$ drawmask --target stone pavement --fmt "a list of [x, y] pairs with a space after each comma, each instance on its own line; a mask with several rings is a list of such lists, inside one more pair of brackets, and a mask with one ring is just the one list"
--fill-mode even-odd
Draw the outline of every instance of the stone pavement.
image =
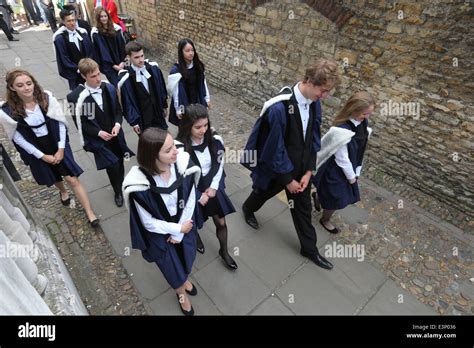
[[[205, 255], [198, 254], [191, 277], [200, 293], [191, 300], [197, 315], [309, 315], [343, 314], [376, 315], [405, 314], [411, 315], [434, 314], [474, 314], [474, 292], [473, 235], [442, 220], [419, 207], [406, 198], [389, 192], [369, 179], [361, 179], [362, 201], [337, 213], [334, 222], [343, 230], [339, 236], [330, 235], [318, 224], [319, 217], [315, 213], [313, 221], [318, 233], [318, 246], [322, 254], [335, 250], [330, 260], [336, 265], [332, 272], [320, 269], [299, 254], [299, 245], [287, 203], [281, 195], [270, 200], [256, 215], [262, 226], [258, 232], [244, 224], [240, 206], [251, 190], [248, 172], [237, 163], [227, 163], [227, 191], [238, 212], [227, 217], [229, 231], [229, 248], [240, 268], [235, 272], [228, 271], [218, 256], [218, 243], [212, 224], [208, 223], [200, 233], [206, 247]], [[65, 260], [72, 264], [71, 273], [80, 293], [92, 314], [136, 314], [179, 315], [180, 311], [174, 294], [155, 265], [145, 262], [138, 251], [131, 250], [126, 208], [117, 208], [113, 202], [113, 194], [104, 171], [97, 172], [91, 155], [80, 149], [76, 130], [73, 125], [70, 129], [70, 139], [76, 159], [85, 171], [81, 178], [89, 193], [94, 210], [100, 215], [102, 231], [92, 232], [83, 222], [85, 218], [81, 209], [59, 208], [56, 190], [39, 188], [25, 177], [20, 184], [23, 193], [30, 193], [31, 203], [46, 220]], [[65, 81], [57, 76], [50, 31], [37, 29], [21, 33], [18, 44], [0, 40], [0, 68], [12, 68], [18, 56], [23, 67], [34, 73], [44, 88], [53, 91], [58, 99], [64, 98], [68, 92]], [[241, 149], [258, 112], [211, 85], [212, 102], [211, 121], [226, 142], [229, 152]], [[128, 125], [123, 125], [130, 148], [136, 149], [137, 138]], [[127, 171], [137, 161], [133, 158], [125, 163]], [[171, 126], [170, 132], [176, 135], [176, 129]], [[165, 74], [170, 67], [162, 67]], [[4, 43], [10, 47], [2, 49]], [[18, 165], [26, 173], [24, 166]]]

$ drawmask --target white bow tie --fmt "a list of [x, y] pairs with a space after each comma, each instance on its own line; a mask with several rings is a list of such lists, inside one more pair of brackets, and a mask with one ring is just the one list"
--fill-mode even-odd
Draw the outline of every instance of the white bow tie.
[[69, 32], [69, 38], [72, 39], [73, 39], [77, 37], [78, 40], [82, 41], [83, 39], [81, 35], [75, 31], [73, 32]]
[[88, 89], [91, 94], [102, 94], [102, 90], [100, 87], [95, 89], [89, 88]]
[[152, 76], [151, 75], [147, 70], [146, 67], [144, 67], [136, 71], [136, 82], [141, 82], [143, 77], [147, 79], [148, 79]]

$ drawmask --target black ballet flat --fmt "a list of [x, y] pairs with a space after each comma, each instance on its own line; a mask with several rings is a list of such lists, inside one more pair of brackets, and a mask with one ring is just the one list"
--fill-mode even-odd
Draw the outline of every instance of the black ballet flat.
[[60, 191], [60, 198], [62, 205], [66, 206], [70, 206], [70, 202], [71, 200], [69, 196], [66, 200], [64, 200], [62, 198], [61, 192]]
[[194, 287], [190, 290], [185, 289], [186, 293], [191, 296], [196, 296], [198, 292], [196, 287], [192, 284], [193, 286]]
[[224, 253], [220, 250], [219, 249], [219, 254], [223, 260], [226, 265], [229, 269], [234, 271], [238, 269], [238, 267], [236, 263], [227, 252], [227, 257], [228, 258], [224, 257]]
[[188, 311], [184, 310], [181, 305], [180, 298], [181, 297], [177, 294], [176, 294], [178, 301], [179, 306], [183, 315], [188, 316], [194, 316], [194, 310], [192, 306], [191, 305], [191, 309]]
[[328, 229], [323, 223], [321, 218], [319, 221], [320, 223], [324, 228], [325, 229], [330, 233], [335, 234], [339, 233], [340, 231], [339, 229], [335, 227], [334, 229]]
[[97, 217], [95, 220], [91, 221], [89, 221], [90, 226], [94, 228], [95, 228], [99, 227], [100, 223], [100, 221]]

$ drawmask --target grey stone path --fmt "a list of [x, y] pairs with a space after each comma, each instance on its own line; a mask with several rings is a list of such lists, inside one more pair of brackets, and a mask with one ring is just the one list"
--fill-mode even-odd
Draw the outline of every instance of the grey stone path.
[[[299, 244], [285, 199], [280, 196], [272, 199], [256, 214], [262, 228], [255, 232], [243, 222], [241, 205], [251, 190], [249, 174], [238, 164], [228, 163], [226, 167], [228, 193], [238, 212], [227, 217], [229, 232], [229, 249], [235, 256], [239, 269], [235, 272], [228, 271], [218, 256], [218, 242], [211, 222], [200, 232], [206, 248], [205, 255], [198, 254], [191, 277], [199, 292], [191, 301], [198, 315], [304, 315], [315, 314], [380, 315], [401, 314], [418, 315], [442, 313], [447, 314], [472, 314], [474, 298], [472, 252], [473, 240], [472, 236], [436, 218], [405, 201], [403, 209], [397, 209], [398, 197], [367, 180], [361, 180], [363, 201], [338, 213], [335, 222], [343, 229], [339, 236], [331, 236], [319, 226], [317, 215], [313, 219], [318, 235], [318, 246], [322, 254], [334, 243], [341, 246], [361, 245], [365, 247], [364, 261], [358, 261], [354, 254], [328, 258], [336, 265], [333, 271], [323, 270], [299, 255]], [[70, 140], [76, 159], [85, 171], [81, 178], [89, 193], [95, 212], [100, 215], [103, 232], [131, 278], [148, 312], [157, 315], [179, 315], [180, 311], [174, 294], [155, 265], [144, 261], [139, 252], [130, 249], [130, 242], [127, 210], [114, 206], [113, 195], [105, 171], [96, 171], [92, 156], [81, 149], [75, 127], [70, 128]], [[0, 37], [0, 61], [7, 69], [15, 66], [15, 59], [20, 57], [22, 66], [34, 74], [45, 89], [51, 90], [58, 99], [64, 99], [68, 91], [66, 82], [58, 76], [51, 41], [51, 31], [37, 29], [21, 33], [19, 43], [8, 43]], [[239, 149], [245, 140], [256, 112], [251, 115], [237, 108], [239, 101], [211, 86], [213, 100], [212, 121], [231, 149]], [[124, 124], [127, 141], [131, 149], [137, 149], [137, 138], [129, 126]], [[459, 250], [459, 256], [449, 255], [453, 243]], [[420, 222], [424, 223], [404, 230], [403, 224]], [[126, 163], [126, 171], [137, 161], [133, 158]], [[417, 232], [426, 232], [429, 240], [419, 238]], [[423, 248], [423, 243], [433, 243], [432, 249]], [[418, 241], [419, 249], [410, 247]], [[174, 135], [177, 129], [171, 128]]]

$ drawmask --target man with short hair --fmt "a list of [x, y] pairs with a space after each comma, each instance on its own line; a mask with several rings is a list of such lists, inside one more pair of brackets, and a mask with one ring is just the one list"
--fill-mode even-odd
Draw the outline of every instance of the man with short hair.
[[320, 128], [322, 118], [320, 100], [327, 97], [332, 89], [341, 82], [336, 62], [320, 59], [306, 70], [304, 78], [293, 87], [287, 87], [281, 90], [279, 95], [271, 99], [265, 103], [245, 148], [246, 152], [254, 150], [257, 154], [257, 165], [252, 167], [250, 163], [245, 160], [241, 163], [252, 171], [251, 175], [253, 182], [253, 190], [242, 206], [245, 220], [254, 230], [260, 227], [253, 212], [258, 211], [266, 201], [285, 189], [293, 221], [301, 246], [300, 254], [311, 260], [320, 267], [331, 270], [334, 266], [320, 254], [316, 246], [317, 237], [316, 232], [311, 220], [312, 207], [310, 193], [310, 181], [312, 173], [316, 166], [316, 155], [320, 148], [321, 141]]
[[168, 126], [166, 122], [167, 102], [167, 92], [166, 87], [162, 73], [157, 63], [146, 60], [144, 56], [143, 47], [139, 42], [133, 41], [126, 45], [125, 50], [130, 62], [130, 66], [119, 72], [119, 80], [118, 87], [120, 91], [123, 108], [125, 117], [136, 134], [139, 134], [149, 127], [159, 127], [166, 130]]
[[85, 81], [84, 85], [80, 85], [67, 95], [67, 99], [70, 104], [72, 117], [78, 129], [81, 143], [85, 151], [93, 152], [97, 170], [105, 169], [115, 194], [114, 198], [115, 204], [119, 207], [123, 206], [122, 185], [124, 177], [124, 157], [128, 158], [135, 155], [127, 146], [121, 125], [122, 121], [122, 112], [115, 87], [111, 84], [101, 80], [101, 74], [98, 63], [88, 57], [80, 60], [78, 67], [81, 74]]
[[70, 90], [74, 89], [80, 84], [85, 82], [78, 69], [78, 63], [83, 58], [95, 58], [95, 52], [90, 37], [85, 29], [76, 27], [76, 20], [74, 11], [62, 10], [61, 9], [60, 16], [64, 26], [58, 29], [53, 36], [53, 41], [56, 53], [56, 59], [60, 76], [68, 80]]

